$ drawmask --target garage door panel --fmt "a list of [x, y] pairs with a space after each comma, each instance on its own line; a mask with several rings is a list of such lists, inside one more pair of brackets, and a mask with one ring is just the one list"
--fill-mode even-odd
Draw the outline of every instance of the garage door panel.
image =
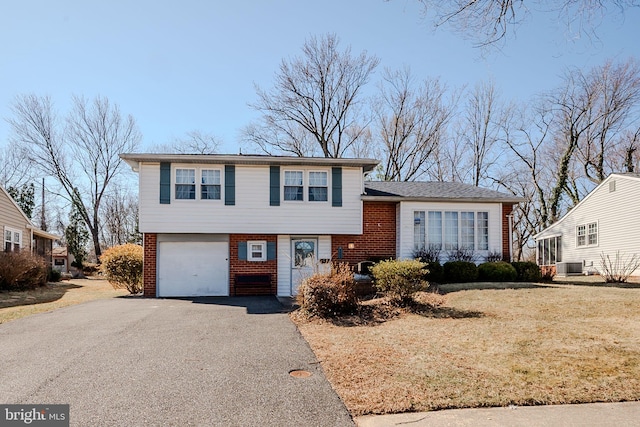
[[228, 242], [160, 242], [158, 252], [159, 263], [158, 274], [158, 296], [174, 296], [179, 297], [190, 296], [227, 296], [229, 291], [228, 278]]

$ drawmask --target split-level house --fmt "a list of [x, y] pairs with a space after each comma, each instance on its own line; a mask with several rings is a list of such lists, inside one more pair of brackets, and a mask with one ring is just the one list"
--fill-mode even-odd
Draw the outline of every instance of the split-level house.
[[3, 251], [7, 252], [26, 251], [42, 256], [50, 266], [52, 262], [52, 251], [53, 241], [60, 237], [42, 230], [35, 226], [4, 188], [0, 186], [0, 228], [3, 234]]
[[447, 252], [460, 248], [473, 251], [479, 260], [491, 253], [501, 253], [506, 260], [510, 257], [510, 215], [513, 207], [520, 199], [494, 191], [458, 183], [390, 182], [367, 182], [366, 177], [378, 164], [377, 160], [241, 155], [121, 154], [122, 158], [139, 174], [139, 228], [144, 236], [144, 295], [149, 296], [218, 296], [256, 294], [295, 295], [301, 280], [316, 271], [326, 270], [332, 262], [347, 262], [353, 265], [370, 259], [411, 258], [417, 250], [428, 247], [441, 249], [441, 258], [446, 261]]
[[[561, 276], [576, 274], [597, 274], [601, 269], [602, 256], [609, 256], [613, 263], [618, 253], [621, 262], [628, 261], [634, 254], [640, 257], [640, 174], [632, 173], [615, 173], [610, 175], [559, 220], [536, 235], [537, 261], [544, 272]], [[630, 274], [640, 277], [640, 268]]]

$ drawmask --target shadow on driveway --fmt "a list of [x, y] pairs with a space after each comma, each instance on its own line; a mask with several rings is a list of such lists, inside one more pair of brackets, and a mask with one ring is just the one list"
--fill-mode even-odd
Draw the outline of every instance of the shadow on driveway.
[[291, 307], [284, 299], [282, 304], [279, 299], [274, 296], [246, 296], [242, 297], [206, 297], [184, 298], [179, 299], [184, 300], [191, 301], [196, 304], [209, 304], [234, 307], [245, 307], [248, 314], [266, 314], [287, 313], [291, 311]]

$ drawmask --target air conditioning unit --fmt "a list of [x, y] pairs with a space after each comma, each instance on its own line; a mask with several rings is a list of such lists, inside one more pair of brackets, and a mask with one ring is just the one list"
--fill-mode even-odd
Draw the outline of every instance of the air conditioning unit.
[[556, 274], [559, 276], [578, 275], [582, 275], [582, 262], [561, 262], [556, 264]]

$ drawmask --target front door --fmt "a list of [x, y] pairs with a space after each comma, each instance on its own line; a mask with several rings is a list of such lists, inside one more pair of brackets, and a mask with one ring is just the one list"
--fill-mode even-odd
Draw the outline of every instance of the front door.
[[297, 291], [299, 286], [305, 278], [313, 275], [317, 268], [317, 252], [318, 240], [314, 238], [305, 238], [303, 239], [293, 239], [291, 245], [291, 295], [297, 295]]

